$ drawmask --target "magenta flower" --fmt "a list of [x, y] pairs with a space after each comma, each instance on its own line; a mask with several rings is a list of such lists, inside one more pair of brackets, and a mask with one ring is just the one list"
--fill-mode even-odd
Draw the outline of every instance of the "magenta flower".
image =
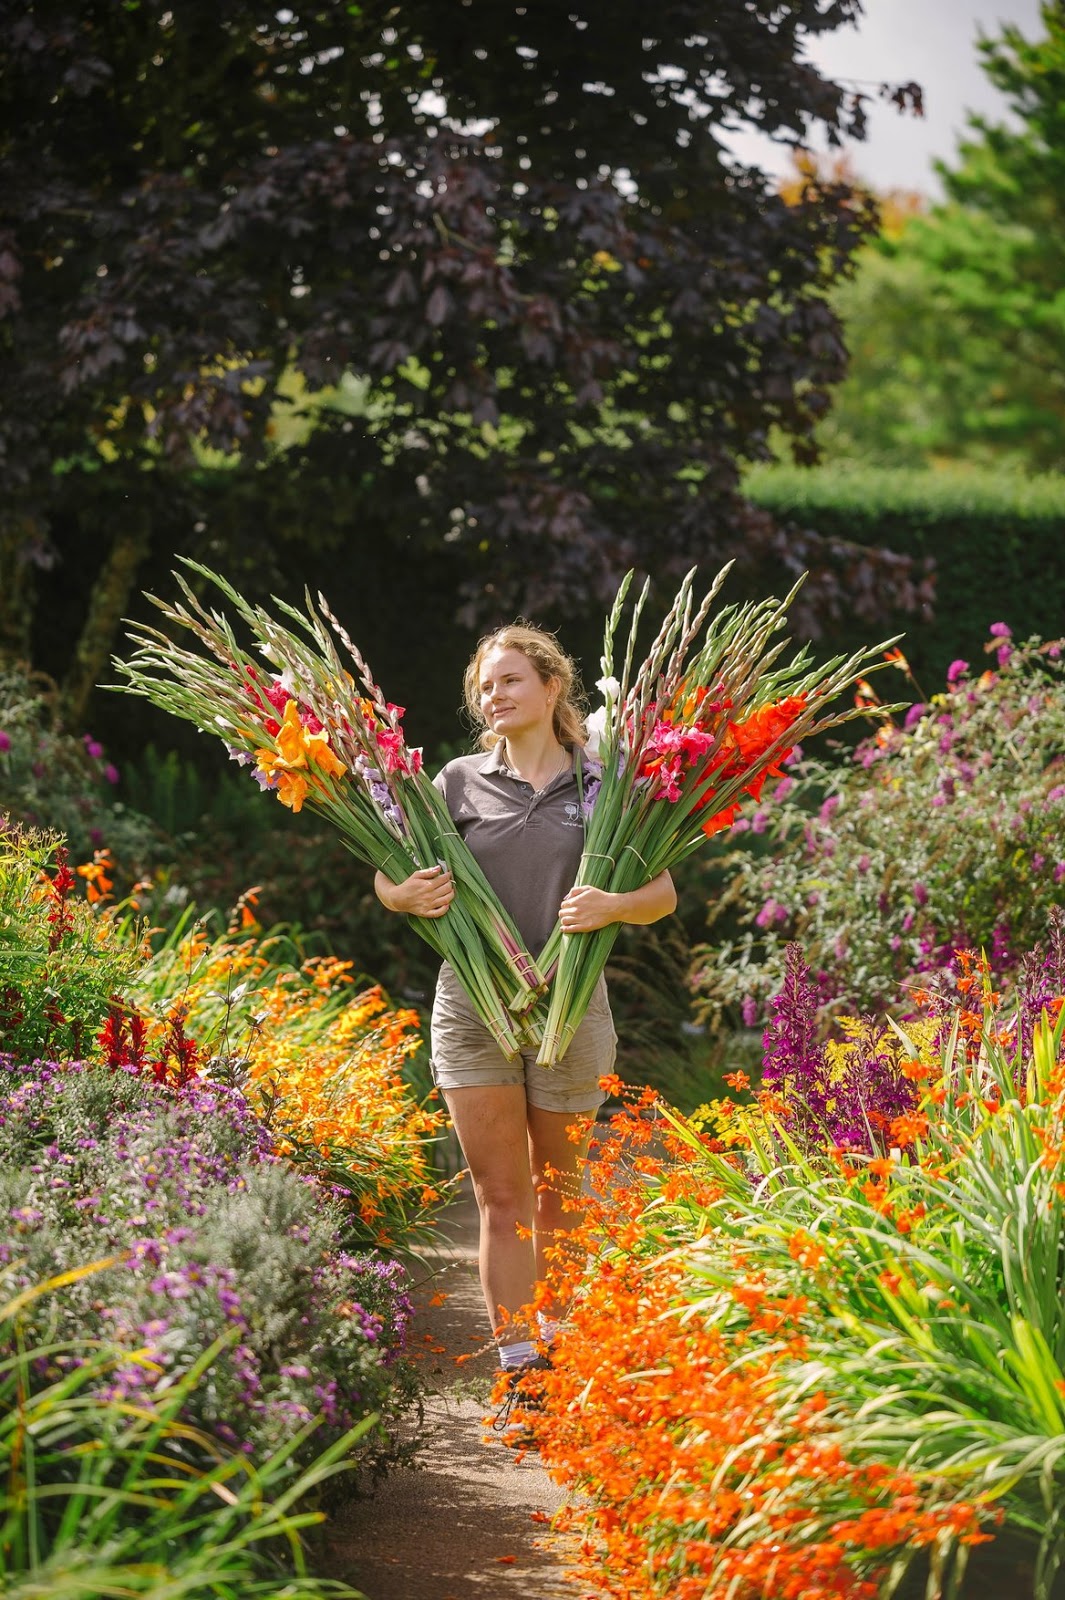
[[0, 753], [6, 752], [11, 749], [12, 741], [6, 731], [0, 730]]
[[950, 665], [947, 670], [946, 679], [949, 686], [953, 686], [969, 672], [969, 664], [966, 660], [956, 659]]

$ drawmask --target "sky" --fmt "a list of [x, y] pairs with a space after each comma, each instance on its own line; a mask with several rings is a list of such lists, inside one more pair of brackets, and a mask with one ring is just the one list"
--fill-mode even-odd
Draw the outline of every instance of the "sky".
[[[849, 147], [856, 172], [875, 189], [914, 189], [938, 198], [942, 191], [932, 163], [937, 159], [950, 160], [965, 129], [967, 111], [974, 110], [995, 120], [1006, 120], [1006, 101], [984, 74], [977, 51], [978, 35], [997, 36], [1005, 22], [1016, 24], [1029, 39], [1043, 34], [1039, 0], [865, 0], [864, 14], [857, 27], [844, 26], [814, 42], [809, 55], [826, 74], [837, 80], [868, 80], [873, 95], [879, 82], [918, 82], [924, 90], [925, 116], [921, 120], [874, 99], [868, 103], [868, 138]], [[790, 170], [786, 152], [758, 136], [744, 134], [727, 141], [740, 155], [778, 173]]]

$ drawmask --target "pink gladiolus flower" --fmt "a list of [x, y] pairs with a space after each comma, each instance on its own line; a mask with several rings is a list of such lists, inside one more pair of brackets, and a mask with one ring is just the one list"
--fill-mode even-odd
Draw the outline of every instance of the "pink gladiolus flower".
[[381, 752], [386, 770], [391, 773], [398, 772], [406, 775], [409, 771], [404, 755], [404, 742], [401, 734], [384, 730], [376, 732], [376, 742]]

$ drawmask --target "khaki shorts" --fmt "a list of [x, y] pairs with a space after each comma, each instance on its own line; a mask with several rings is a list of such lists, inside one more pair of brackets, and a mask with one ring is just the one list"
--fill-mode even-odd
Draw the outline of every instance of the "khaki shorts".
[[524, 1085], [529, 1104], [546, 1111], [594, 1112], [607, 1097], [599, 1086], [599, 1077], [614, 1070], [617, 1041], [604, 978], [599, 982], [586, 1013], [560, 1063], [551, 1069], [536, 1065], [537, 1046], [526, 1047], [517, 1060], [507, 1060], [479, 1018], [450, 967], [443, 966], [438, 980], [430, 1027], [433, 1078], [440, 1090], [516, 1084]]

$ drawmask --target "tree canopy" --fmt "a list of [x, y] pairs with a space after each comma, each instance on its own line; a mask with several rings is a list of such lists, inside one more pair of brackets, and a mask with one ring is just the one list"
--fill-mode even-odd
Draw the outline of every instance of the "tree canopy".
[[852, 369], [822, 436], [830, 455], [858, 453], [885, 463], [954, 458], [1009, 461], [1036, 470], [1065, 470], [1065, 4], [1056, 0], [1042, 7], [1043, 35], [1030, 41], [1013, 25], [979, 45], [985, 71], [1005, 95], [1013, 116], [1007, 123], [974, 116], [954, 164], [940, 166], [947, 199], [863, 251], [856, 276], [835, 295], [852, 355]]
[[187, 548], [272, 580], [291, 553], [387, 538], [451, 563], [468, 619], [520, 610], [556, 615], [603, 599], [628, 564], [671, 574], [692, 561], [771, 552], [815, 564], [810, 607], [913, 599], [907, 566], [852, 552], [793, 548], [736, 494], [739, 464], [765, 455], [771, 428], [802, 454], [846, 362], [836, 315], [826, 296], [874, 221], [873, 208], [845, 182], [810, 185], [790, 204], [728, 150], [727, 131], [748, 124], [788, 142], [861, 130], [861, 99], [821, 76], [804, 54], [808, 39], [856, 18], [859, 0], [800, 0], [721, 7], [697, 0], [589, 5], [573, 0], [291, 4], [259, 0], [0, 0], [0, 380], [0, 645], [28, 654], [34, 570], [62, 563], [69, 710], [80, 711], [138, 571]]

